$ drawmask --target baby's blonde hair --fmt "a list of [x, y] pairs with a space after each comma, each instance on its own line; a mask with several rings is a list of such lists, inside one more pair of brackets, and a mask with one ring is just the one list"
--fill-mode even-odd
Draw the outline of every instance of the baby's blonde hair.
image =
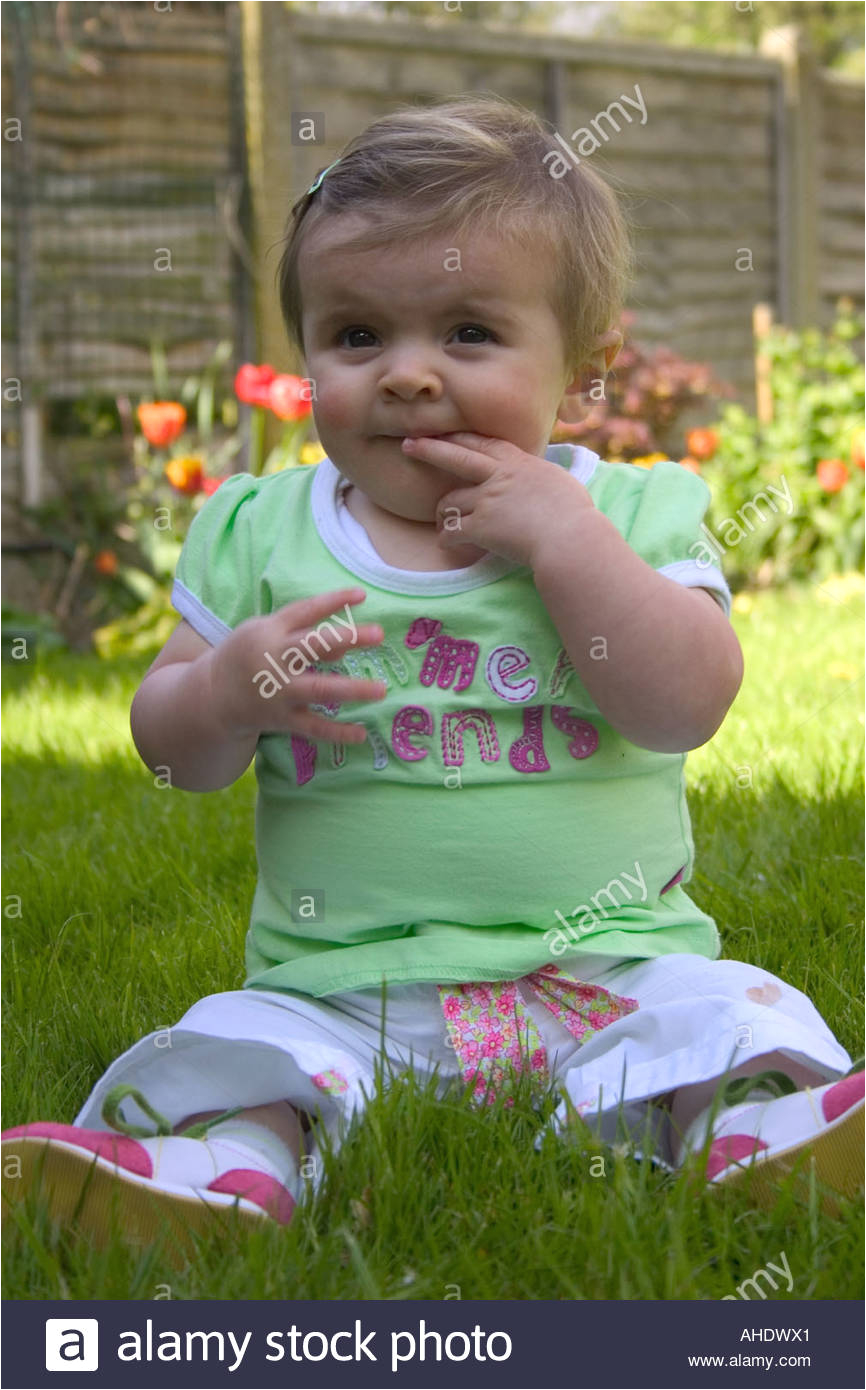
[[[381, 117], [348, 143], [316, 191], [304, 194], [291, 209], [278, 270], [280, 304], [289, 339], [303, 354], [302, 291], [297, 269], [301, 247], [321, 223], [349, 213], [364, 214], [371, 226], [350, 242], [353, 249], [363, 250], [405, 243], [409, 238], [448, 233], [459, 247], [461, 236], [483, 228], [514, 239], [537, 256], [548, 256], [551, 264], [551, 306], [560, 323], [568, 368], [575, 371], [586, 363], [598, 336], [617, 323], [633, 268], [633, 252], [624, 217], [609, 185], [584, 162], [573, 166], [535, 112], [490, 93], [451, 98], [431, 106], [406, 106]], [[558, 179], [550, 171], [552, 150], [568, 168]]]

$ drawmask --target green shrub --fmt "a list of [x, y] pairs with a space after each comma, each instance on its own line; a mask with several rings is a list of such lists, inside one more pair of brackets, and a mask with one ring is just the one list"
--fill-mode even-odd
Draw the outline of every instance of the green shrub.
[[714, 493], [707, 523], [729, 582], [736, 588], [750, 583], [779, 584], [791, 579], [819, 579], [833, 573], [863, 568], [864, 532], [863, 443], [864, 369], [851, 344], [862, 335], [863, 320], [852, 315], [844, 301], [840, 301], [837, 320], [828, 334], [812, 328], [797, 332], [778, 325], [761, 344], [769, 362], [774, 418], [764, 425], [738, 405], [728, 403], [713, 430], [717, 440], [712, 458], [699, 469]]

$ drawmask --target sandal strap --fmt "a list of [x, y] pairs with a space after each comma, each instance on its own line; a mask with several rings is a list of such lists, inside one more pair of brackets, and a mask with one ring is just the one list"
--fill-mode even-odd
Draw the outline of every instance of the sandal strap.
[[209, 1129], [237, 1115], [243, 1111], [244, 1106], [238, 1106], [208, 1120], [196, 1123], [181, 1132], [182, 1137], [193, 1138], [205, 1138]]
[[[101, 1113], [103, 1121], [120, 1133], [138, 1139], [172, 1135], [174, 1131], [170, 1121], [151, 1106], [141, 1092], [131, 1085], [121, 1083], [110, 1089], [104, 1099]], [[130, 1124], [123, 1119], [120, 1110], [120, 1101], [131, 1095], [138, 1106], [149, 1116], [156, 1126], [155, 1132], [142, 1126]], [[184, 1129], [178, 1137], [205, 1138], [210, 1128], [240, 1113], [244, 1107], [238, 1106], [208, 1120], [201, 1121]]]
[[751, 1076], [741, 1077], [729, 1082], [722, 1094], [722, 1105], [733, 1106], [744, 1102], [753, 1091], [758, 1088], [775, 1092], [777, 1098], [786, 1095], [795, 1093], [798, 1088], [790, 1076], [779, 1071], [769, 1070]]

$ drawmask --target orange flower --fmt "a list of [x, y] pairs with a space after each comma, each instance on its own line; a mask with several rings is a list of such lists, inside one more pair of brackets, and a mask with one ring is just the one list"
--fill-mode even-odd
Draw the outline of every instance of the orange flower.
[[281, 420], [292, 421], [303, 419], [311, 413], [311, 403], [308, 397], [309, 380], [292, 374], [282, 374], [275, 377], [270, 384], [268, 402], [271, 409]]
[[109, 576], [116, 574], [118, 566], [118, 560], [116, 555], [113, 551], [107, 550], [101, 550], [95, 554], [93, 561], [94, 567], [99, 573]]
[[681, 466], [695, 473], [700, 473], [700, 466], [696, 458], [687, 455], [679, 461]]
[[195, 456], [185, 456], [171, 459], [165, 469], [165, 475], [171, 485], [181, 492], [187, 494], [194, 494], [202, 490], [204, 485], [204, 475], [202, 458]]
[[842, 459], [834, 458], [832, 459], [823, 459], [818, 462], [816, 473], [818, 481], [823, 490], [829, 493], [839, 492], [845, 485], [849, 476], [847, 465]]
[[712, 458], [718, 447], [719, 440], [717, 432], [710, 428], [696, 428], [687, 432], [686, 439], [688, 456], [695, 460], [704, 461]]
[[163, 447], [174, 441], [181, 433], [186, 422], [186, 410], [179, 402], [159, 401], [139, 404], [137, 411], [138, 419], [145, 437], [154, 447]]

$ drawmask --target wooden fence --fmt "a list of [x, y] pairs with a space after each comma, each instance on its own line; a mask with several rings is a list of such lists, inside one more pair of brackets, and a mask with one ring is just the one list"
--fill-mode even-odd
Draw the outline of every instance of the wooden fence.
[[[863, 85], [818, 70], [796, 29], [774, 30], [763, 56], [733, 55], [647, 44], [604, 43], [510, 32], [340, 18], [286, 11], [281, 5], [245, 4], [245, 85], [252, 105], [269, 118], [251, 123], [250, 171], [259, 258], [282, 234], [286, 206], [364, 125], [401, 102], [429, 103], [448, 95], [485, 89], [519, 101], [548, 118], [567, 144], [581, 127], [600, 132], [601, 149], [591, 157], [625, 195], [639, 255], [638, 279], [628, 305], [638, 314], [634, 334], [651, 343], [667, 343], [683, 356], [708, 362], [751, 403], [753, 399], [751, 321], [754, 303], [769, 302], [776, 318], [793, 324], [830, 323], [838, 296], [863, 301]], [[270, 275], [263, 277], [257, 315], [265, 354], [281, 351], [284, 337]], [[316, 143], [297, 144], [297, 113], [320, 113]], [[645, 107], [646, 118], [620, 100], [624, 94]]]
[[[828, 324], [840, 294], [863, 304], [863, 84], [819, 71], [794, 30], [776, 31], [760, 56], [728, 55], [645, 44], [602, 43], [493, 29], [299, 12], [280, 3], [234, 4], [4, 4], [1, 8], [4, 124], [2, 270], [6, 309], [3, 325], [4, 546], [32, 538], [17, 509], [44, 497], [78, 450], [93, 450], [92, 440], [65, 440], [49, 433], [54, 403], [91, 394], [147, 394], [152, 384], [148, 339], [164, 338], [173, 382], [204, 366], [219, 340], [229, 337], [236, 351], [225, 377], [244, 359], [269, 361], [279, 370], [292, 370], [273, 281], [286, 209], [347, 140], [376, 116], [403, 102], [425, 103], [456, 93], [491, 90], [524, 103], [548, 118], [566, 143], [581, 126], [604, 131], [598, 164], [623, 189], [638, 248], [638, 278], [629, 305], [636, 313], [635, 336], [708, 363], [753, 405], [751, 318], [755, 302], [769, 302], [778, 320]], [[322, 117], [315, 145], [293, 143], [301, 112]], [[619, 100], [639, 93], [647, 118]]]
[[[252, 307], [239, 212], [245, 189], [242, 76], [237, 4], [12, 4], [1, 7], [4, 134], [2, 252], [3, 298], [3, 543], [22, 535], [17, 504], [34, 504], [52, 494], [52, 483], [76, 458], [96, 454], [93, 440], [52, 433], [52, 412], [57, 403], [86, 397], [145, 394], [152, 385], [150, 341], [163, 340], [175, 383], [204, 366], [221, 339], [253, 353]], [[101, 457], [115, 461], [123, 456], [123, 442], [111, 436], [97, 446]]]

